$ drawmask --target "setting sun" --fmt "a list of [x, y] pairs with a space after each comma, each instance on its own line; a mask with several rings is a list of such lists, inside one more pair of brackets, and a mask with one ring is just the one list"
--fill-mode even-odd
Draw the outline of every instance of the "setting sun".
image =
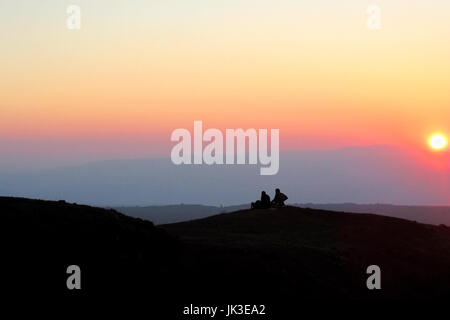
[[445, 148], [447, 146], [448, 142], [447, 138], [444, 135], [440, 134], [433, 134], [429, 139], [429, 144], [431, 148], [437, 150], [441, 150]]

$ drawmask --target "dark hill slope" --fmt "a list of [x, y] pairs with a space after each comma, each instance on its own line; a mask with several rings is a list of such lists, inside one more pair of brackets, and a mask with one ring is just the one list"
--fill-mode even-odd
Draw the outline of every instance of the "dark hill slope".
[[[184, 244], [183, 259], [187, 281], [186, 288], [197, 288], [192, 294], [209, 293], [248, 297], [250, 293], [256, 297], [288, 297], [389, 298], [428, 298], [450, 296], [450, 228], [426, 225], [400, 219], [376, 215], [341, 213], [291, 207], [278, 210], [246, 210], [193, 221], [161, 226], [171, 233], [180, 237]], [[382, 273], [382, 290], [375, 292], [366, 288], [366, 267], [374, 264], [380, 266]]]
[[[115, 211], [58, 202], [0, 197], [2, 291], [23, 293], [32, 291], [75, 294], [66, 289], [67, 265], [78, 264], [82, 271], [82, 290], [78, 294], [108, 293], [122, 297], [139, 295], [153, 306], [161, 301], [191, 303], [267, 303], [274, 298], [299, 301], [303, 298], [441, 298], [450, 296], [450, 228], [419, 224], [405, 220], [374, 215], [340, 213], [290, 207], [279, 210], [246, 210], [193, 221], [155, 227], [150, 222], [125, 216]], [[382, 291], [375, 292], [366, 290], [366, 267], [372, 264], [380, 265], [382, 272]]]
[[99, 291], [106, 292], [112, 289], [116, 292], [130, 288], [135, 289], [148, 284], [170, 272], [178, 258], [178, 242], [163, 230], [155, 227], [151, 222], [126, 216], [115, 211], [81, 205], [70, 204], [63, 201], [59, 202], [0, 197], [0, 229], [2, 248], [2, 269], [6, 283], [2, 280], [2, 288], [22, 292], [34, 291], [57, 293], [66, 291], [67, 266], [74, 264], [80, 266], [82, 273], [82, 292], [86, 293]]

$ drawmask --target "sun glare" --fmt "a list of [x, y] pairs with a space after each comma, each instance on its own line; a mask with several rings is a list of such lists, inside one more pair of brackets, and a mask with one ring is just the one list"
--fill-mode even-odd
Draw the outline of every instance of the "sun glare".
[[429, 145], [432, 149], [437, 150], [441, 150], [447, 147], [448, 143], [448, 141], [446, 137], [442, 134], [433, 134], [429, 139]]

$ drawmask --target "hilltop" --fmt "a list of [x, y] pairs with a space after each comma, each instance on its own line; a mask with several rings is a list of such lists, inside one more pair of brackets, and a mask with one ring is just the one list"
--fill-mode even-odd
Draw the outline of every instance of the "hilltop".
[[[182, 260], [187, 274], [186, 279], [195, 279], [197, 292], [207, 292], [212, 278], [223, 293], [233, 293], [245, 296], [325, 298], [427, 298], [450, 296], [450, 227], [427, 225], [401, 219], [370, 214], [343, 213], [291, 207], [281, 209], [247, 210], [219, 215], [203, 219], [161, 226], [171, 233], [180, 237], [184, 247]], [[374, 264], [380, 266], [382, 271], [382, 291], [368, 291], [366, 285], [366, 267]]]
[[179, 242], [163, 230], [154, 226], [151, 222], [126, 216], [116, 211], [82, 205], [72, 204], [62, 201], [46, 201], [21, 198], [0, 197], [0, 239], [2, 243], [2, 273], [4, 277], [1, 288], [16, 292], [69, 293], [66, 288], [67, 266], [74, 264], [80, 266], [82, 273], [82, 293], [88, 293], [143, 289], [150, 282], [155, 283], [152, 278], [168, 274], [173, 267], [178, 256]]
[[[307, 203], [305, 204], [290, 204], [296, 207], [316, 209], [330, 211], [335, 211], [351, 213], [360, 213], [364, 214], [369, 213], [405, 219], [422, 223], [429, 224], [450, 226], [450, 207], [446, 206], [413, 206], [382, 204], [361, 204], [345, 203], [325, 204]], [[250, 204], [245, 204], [221, 207], [189, 204], [181, 204], [179, 205], [151, 206], [114, 207], [113, 209], [130, 216], [151, 221], [157, 225], [175, 223], [204, 218], [223, 213], [227, 213], [246, 209], [250, 208]]]
[[[210, 301], [232, 303], [250, 302], [267, 303], [279, 299], [337, 298], [341, 299], [406, 298], [441, 298], [450, 296], [450, 228], [443, 226], [433, 226], [400, 219], [370, 214], [351, 214], [293, 207], [263, 210], [245, 210], [221, 214], [207, 218], [155, 227], [151, 222], [126, 216], [116, 211], [57, 201], [48, 201], [0, 197], [1, 240], [4, 245], [2, 271], [5, 280], [1, 287], [20, 292], [34, 290], [40, 292], [76, 294], [67, 290], [65, 285], [67, 265], [79, 264], [83, 273], [83, 288], [80, 293], [93, 296], [106, 293], [121, 297], [138, 295], [153, 302], [162, 301], [190, 303], [194, 301]], [[366, 267], [373, 264], [380, 265], [382, 272], [382, 291], [368, 291], [366, 287]]]

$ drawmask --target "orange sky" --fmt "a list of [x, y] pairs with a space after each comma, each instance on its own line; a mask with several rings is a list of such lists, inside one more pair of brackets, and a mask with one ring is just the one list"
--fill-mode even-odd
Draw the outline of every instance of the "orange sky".
[[194, 120], [202, 120], [205, 127], [228, 128], [279, 128], [282, 149], [329, 148], [351, 145], [389, 144], [425, 150], [427, 136], [436, 130], [450, 134], [450, 36], [449, 2], [444, 1], [377, 1], [382, 9], [382, 30], [367, 30], [365, 23], [367, 5], [356, 0], [339, 4], [325, 0], [317, 1], [314, 6], [302, 1], [231, 1], [224, 5], [201, 0], [190, 6], [180, 1], [95, 1], [79, 1], [82, 11], [82, 28], [78, 31], [66, 30], [65, 1], [44, 1], [40, 4], [8, 0], [0, 5], [1, 34], [0, 139], [12, 141], [96, 141], [142, 143], [141, 148], [164, 150], [173, 129], [184, 127], [191, 129]]

